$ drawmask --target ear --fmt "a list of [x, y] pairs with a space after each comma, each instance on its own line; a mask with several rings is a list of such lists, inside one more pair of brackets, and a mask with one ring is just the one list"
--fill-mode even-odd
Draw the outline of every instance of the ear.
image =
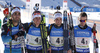
[[33, 20], [34, 22], [34, 19]]
[[56, 20], [53, 21], [56, 22]]
[[79, 16], [78, 18], [78, 22], [80, 20]]

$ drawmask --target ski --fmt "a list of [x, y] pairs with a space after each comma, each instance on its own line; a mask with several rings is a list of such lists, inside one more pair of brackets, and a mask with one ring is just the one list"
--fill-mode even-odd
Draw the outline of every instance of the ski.
[[[13, 35], [12, 34], [12, 26], [13, 28], [12, 20], [10, 18], [8, 22], [7, 23], [7, 28], [8, 26], [7, 34], [9, 30], [9, 36]], [[10, 53], [12, 53], [12, 40], [10, 38], [9, 42], [10, 41], [9, 43], [10, 47]]]
[[67, 11], [64, 11], [63, 14], [63, 32], [64, 44], [63, 49], [63, 53], [67, 53], [68, 49], [69, 45], [68, 47], [69, 40], [68, 42], [68, 28], [67, 15]]
[[[11, 19], [9, 19], [9, 21], [8, 21], [9, 23], [8, 23], [9, 26], [8, 27], [10, 29], [10, 32], [9, 35], [11, 36], [12, 35], [12, 23], [11, 23]], [[9, 18], [11, 17], [11, 3], [8, 3], [8, 8], [9, 8]], [[12, 40], [10, 39], [9, 45], [10, 45], [10, 53], [12, 53]], [[10, 24], [10, 25], [9, 24]]]
[[69, 29], [70, 35], [69, 33], [71, 42], [72, 53], [76, 53], [75, 41], [74, 32], [73, 20], [71, 12], [70, 11], [70, 16], [68, 13], [69, 21]]
[[25, 38], [24, 38], [25, 31], [21, 22], [21, 19], [19, 22], [19, 32], [20, 30], [19, 36], [20, 34], [23, 30], [24, 34], [19, 37], [19, 39], [21, 43], [22, 53], [25, 53]]
[[49, 47], [49, 45], [47, 44], [49, 44], [47, 40], [47, 32], [45, 19], [45, 15], [42, 15], [41, 20], [40, 26], [41, 34], [42, 43], [43, 53], [48, 53], [47, 50]]
[[94, 53], [95, 53], [96, 49], [96, 30], [95, 32], [96, 28], [96, 23], [94, 23], [93, 28], [93, 36], [94, 48]]

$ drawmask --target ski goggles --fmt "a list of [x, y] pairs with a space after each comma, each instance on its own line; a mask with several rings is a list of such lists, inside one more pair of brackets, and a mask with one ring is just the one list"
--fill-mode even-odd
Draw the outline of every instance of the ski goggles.
[[86, 20], [80, 20], [80, 22], [86, 22]]

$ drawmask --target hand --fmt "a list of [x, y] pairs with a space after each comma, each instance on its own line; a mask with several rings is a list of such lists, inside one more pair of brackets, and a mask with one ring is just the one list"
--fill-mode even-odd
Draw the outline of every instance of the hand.
[[96, 31], [96, 24], [94, 23], [93, 27], [93, 31]]
[[48, 49], [49, 53], [51, 53], [51, 47]]
[[18, 37], [18, 35], [14, 35], [14, 36], [15, 41]]
[[68, 53], [72, 53], [71, 49], [66, 52]]
[[17, 35], [20, 36], [24, 36], [25, 32], [23, 31], [19, 31]]

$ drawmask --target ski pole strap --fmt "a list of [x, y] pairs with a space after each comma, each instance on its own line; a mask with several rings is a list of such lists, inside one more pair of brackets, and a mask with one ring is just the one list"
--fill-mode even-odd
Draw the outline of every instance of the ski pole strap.
[[26, 33], [28, 33], [28, 31], [30, 27], [33, 23], [31, 22], [28, 26]]
[[54, 27], [54, 24], [53, 24], [50, 25], [50, 30], [49, 30], [48, 34], [49, 36], [52, 28], [53, 25]]
[[[51, 23], [49, 30], [50, 28], [48, 35], [50, 35], [52, 27], [54, 26], [54, 22], [52, 25]], [[63, 24], [60, 25], [63, 26]]]

